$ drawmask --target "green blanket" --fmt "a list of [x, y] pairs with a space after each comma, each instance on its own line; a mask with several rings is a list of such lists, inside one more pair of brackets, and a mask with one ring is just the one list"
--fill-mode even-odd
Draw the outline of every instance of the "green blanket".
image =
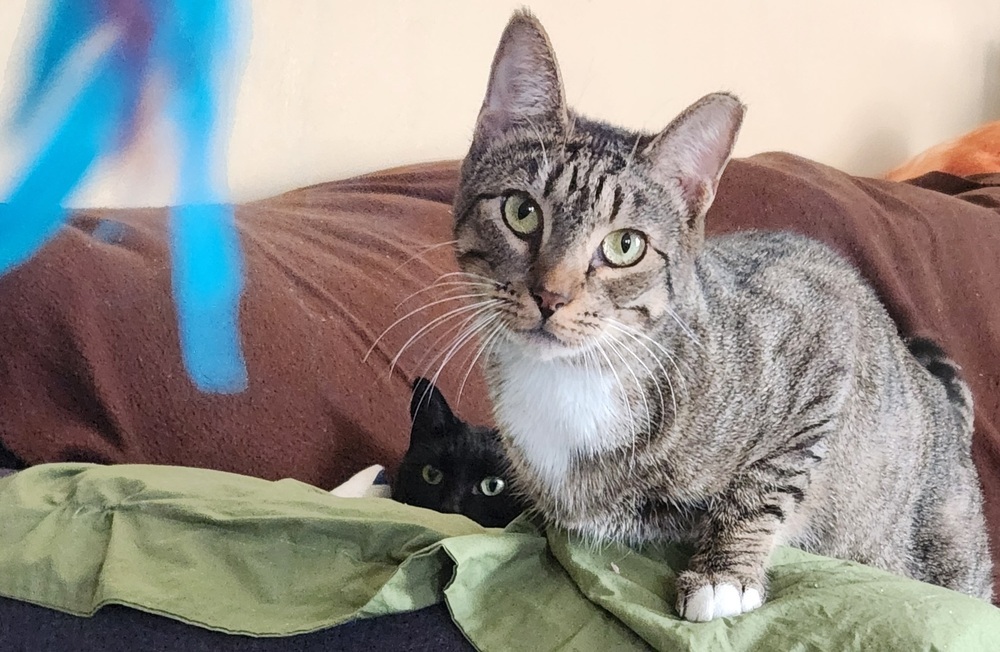
[[38, 466], [0, 481], [0, 594], [86, 616], [108, 603], [122, 604], [217, 630], [263, 636], [289, 635], [330, 627], [350, 619], [416, 609], [444, 600], [461, 631], [480, 649], [585, 650], [820, 650], [843, 651], [1000, 650], [1000, 610], [976, 599], [855, 564], [781, 548], [774, 554], [771, 597], [759, 611], [739, 617], [697, 625], [679, 620], [673, 611], [673, 579], [686, 560], [682, 550], [670, 546], [634, 551], [612, 548], [594, 550], [555, 531], [540, 532], [529, 521], [518, 521], [505, 531], [485, 529], [466, 519], [408, 507], [383, 499], [340, 499], [296, 481], [271, 482], [213, 471], [171, 467], [64, 464]]

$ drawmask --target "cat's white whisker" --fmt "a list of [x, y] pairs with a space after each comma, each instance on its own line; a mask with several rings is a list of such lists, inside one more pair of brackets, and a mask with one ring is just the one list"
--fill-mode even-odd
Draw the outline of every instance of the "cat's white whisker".
[[[465, 338], [461, 348], [465, 348], [465, 343], [472, 340], [475, 336], [492, 326], [502, 318], [499, 314], [495, 313], [481, 318], [473, 324], [468, 332], [453, 339], [453, 343], [459, 338]], [[460, 370], [468, 364], [470, 360], [474, 358], [481, 349], [484, 338], [480, 337], [477, 344], [473, 346], [473, 350], [467, 355], [459, 365]], [[436, 360], [440, 356], [435, 356]]]
[[448, 281], [446, 282], [435, 283], [410, 294], [394, 306], [394, 310], [398, 310], [401, 306], [413, 298], [419, 295], [432, 290], [443, 288], [449, 288], [443, 292], [456, 292], [461, 291], [460, 288], [466, 288], [482, 290], [486, 290], [493, 289], [493, 286], [481, 282], [461, 281]]
[[430, 302], [409, 312], [392, 323], [376, 339], [361, 361], [366, 362], [372, 352], [383, 338], [395, 327], [407, 319], [431, 307], [453, 300], [471, 298], [479, 298], [492, 295], [482, 293], [452, 296]]
[[432, 378], [432, 382], [436, 384], [443, 370], [451, 360], [470, 340], [476, 336], [481, 329], [491, 324], [500, 318], [500, 314], [495, 314], [489, 316], [485, 319], [474, 324], [459, 336], [455, 340], [450, 349], [449, 348], [437, 371]]
[[[434, 342], [427, 346], [425, 352], [417, 362], [417, 366], [424, 365], [423, 372], [424, 374], [428, 373], [430, 368], [440, 357], [457, 335], [457, 331], [461, 331], [467, 327], [473, 322], [483, 316], [488, 308], [474, 312], [458, 323], [452, 326], [439, 336]], [[448, 345], [444, 347], [439, 346], [446, 340], [450, 341]]]
[[[644, 333], [616, 320], [608, 318], [604, 318], [605, 322], [616, 327], [633, 336], [651, 344], [664, 354], [668, 360], [673, 366], [677, 373], [682, 385], [682, 389], [686, 392], [688, 388], [687, 381], [680, 368], [674, 355], [658, 342]], [[659, 358], [655, 355], [654, 357], [659, 363]], [[691, 370], [689, 365], [685, 363], [689, 370]], [[672, 382], [671, 389], [673, 393]], [[667, 375], [668, 380], [669, 382], [669, 375]]]
[[[445, 358], [438, 370], [433, 376], [430, 381], [432, 385], [436, 385], [441, 372], [449, 360], [449, 354], [458, 343], [479, 330], [481, 324], [477, 323], [467, 326], [477, 319], [482, 319], [483, 312], [477, 312], [463, 321], [460, 325], [449, 330], [448, 333], [461, 329], [460, 333], [455, 336], [451, 341], [452, 343], [436, 354], [426, 365], [423, 369], [420, 375], [426, 378], [429, 374], [430, 369], [443, 355]], [[490, 323], [494, 320], [499, 318], [499, 315], [486, 316], [485, 322]], [[435, 345], [443, 338], [439, 338]]]
[[670, 308], [666, 306], [666, 311], [671, 318], [679, 325], [682, 330], [691, 340], [698, 347], [703, 349], [703, 348], [698, 338], [685, 322]]
[[494, 326], [485, 339], [481, 341], [476, 354], [469, 365], [461, 383], [458, 394], [457, 404], [460, 404], [465, 385], [477, 362], [484, 353], [488, 356], [493, 347], [503, 334], [505, 327], [502, 322]]
[[440, 281], [443, 279], [455, 276], [462, 276], [474, 278], [485, 282], [496, 287], [500, 287], [502, 284], [493, 279], [477, 273], [462, 271], [455, 271], [443, 274], [436, 278], [435, 282]]
[[[643, 348], [650, 357], [655, 361], [667, 382], [671, 397], [672, 402], [673, 414], [677, 415], [677, 401], [676, 394], [670, 376], [659, 357], [641, 340], [637, 333], [631, 331], [623, 325], [610, 319], [603, 320], [614, 329], [632, 338], [635, 343]], [[663, 401], [663, 392], [658, 380], [649, 368], [643, 365], [654, 379], [660, 399], [661, 405], [661, 414], [665, 413]], [[683, 377], [680, 373], [680, 370], [675, 363], [673, 364], [683, 382]], [[664, 352], [670, 359], [672, 357], [664, 350]], [[647, 337], [651, 341], [655, 344], [656, 342]]]
[[638, 134], [636, 138], [625, 165], [625, 171], [628, 171], [635, 159], [638, 149], [640, 141], [641, 143], [642, 134]]
[[623, 403], [627, 411], [627, 416], [631, 432], [631, 438], [634, 446], [636, 436], [634, 415], [631, 406], [631, 402], [619, 375], [610, 359], [599, 342], [598, 342], [595, 348], [607, 362], [609, 369], [614, 377], [618, 388], [621, 394]]
[[[652, 427], [651, 416], [644, 390], [635, 372], [622, 355], [620, 349], [622, 345], [613, 338], [607, 338], [606, 343], [610, 345], [613, 352], [617, 355], [619, 360], [632, 377], [635, 383], [637, 391], [642, 401], [647, 423], [647, 432], [652, 432]], [[636, 466], [636, 442], [637, 436], [635, 430], [636, 424], [633, 416], [629, 415], [632, 422], [631, 452], [630, 461], [630, 471], [634, 473]]]
[[[450, 328], [447, 332], [437, 339], [431, 348], [434, 354], [427, 363], [424, 369], [424, 375], [430, 377], [430, 370], [443, 357], [447, 363], [447, 357], [452, 353], [455, 346], [463, 343], [468, 337], [479, 329], [484, 322], [492, 322], [500, 316], [496, 313], [490, 314], [485, 309], [470, 315], [459, 324]], [[442, 346], [438, 346], [444, 339], [448, 342]]]
[[424, 247], [419, 250], [408, 258], [396, 268], [393, 271], [394, 274], [411, 262], [419, 258], [422, 258], [424, 254], [444, 246], [453, 245], [459, 241], [453, 239], [453, 240], [438, 243]]
[[478, 311], [484, 311], [493, 306], [502, 303], [502, 300], [496, 299], [488, 299], [476, 303], [464, 305], [450, 310], [444, 314], [437, 317], [422, 327], [407, 340], [394, 357], [390, 365], [390, 373], [395, 367], [399, 359], [409, 346], [422, 336], [425, 333], [444, 322], [469, 312]]
[[[659, 382], [655, 375], [638, 354], [634, 351], [624, 342], [618, 340], [612, 335], [608, 340], [621, 348], [634, 357], [646, 372], [646, 376], [651, 379], [654, 384], [657, 388], [660, 399], [660, 414], [662, 420], [665, 407]], [[642, 384], [634, 372], [629, 367], [629, 370], [635, 380], [638, 392], [640, 391], [646, 413], [647, 431], [652, 435], [655, 431], [652, 421], [652, 415], [646, 397], [646, 393]]]
[[422, 368], [421, 375], [426, 377], [439, 359], [447, 352], [448, 348], [470, 328], [474, 328], [477, 321], [485, 317], [492, 306], [485, 306], [468, 314], [458, 323], [453, 325], [435, 339], [431, 345], [426, 346], [423, 354], [415, 364]]
[[528, 116], [524, 116], [525, 120], [535, 133], [540, 148], [545, 169], [549, 169], [549, 161], [545, 145], [541, 136], [541, 132], [532, 120]]
[[436, 277], [435, 281], [438, 281], [447, 278], [455, 276], [474, 276], [482, 279], [486, 279], [486, 277], [470, 272], [463, 271], [459, 270], [460, 271], [453, 271], [444, 273]]
[[592, 360], [595, 365], [598, 372], [602, 369], [600, 362], [597, 358], [595, 352], [591, 349], [586, 349], [584, 357], [585, 367], [589, 373]]

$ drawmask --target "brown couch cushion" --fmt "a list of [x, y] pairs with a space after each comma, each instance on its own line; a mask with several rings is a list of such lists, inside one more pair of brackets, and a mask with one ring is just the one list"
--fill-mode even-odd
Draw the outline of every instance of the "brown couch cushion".
[[[451, 239], [449, 201], [455, 182], [454, 164], [382, 172], [360, 179], [316, 186], [236, 208], [248, 273], [241, 313], [241, 328], [249, 375], [249, 391], [233, 396], [202, 394], [193, 387], [182, 365], [170, 281], [165, 210], [79, 211], [66, 230], [21, 268], [0, 279], [0, 440], [27, 464], [54, 461], [142, 462], [209, 467], [272, 479], [292, 477], [329, 489], [366, 465], [379, 462], [394, 467], [407, 448], [409, 423], [408, 404], [411, 378], [425, 370], [420, 343], [433, 343], [442, 328], [411, 347], [390, 375], [389, 361], [419, 327], [459, 302], [440, 304], [391, 330], [365, 363], [365, 353], [383, 330], [397, 318], [435, 296], [423, 293], [394, 311], [395, 306], [452, 268], [450, 248], [441, 246], [411, 260], [422, 249]], [[459, 408], [474, 419], [488, 416], [479, 376], [472, 374]], [[450, 397], [456, 395], [464, 370], [449, 366], [440, 384]]]
[[[450, 204], [457, 177], [457, 163], [449, 162], [398, 169], [303, 189], [236, 209], [249, 275], [240, 319], [250, 378], [250, 390], [237, 396], [202, 395], [192, 387], [180, 363], [162, 210], [84, 211], [34, 259], [0, 280], [0, 441], [28, 464], [67, 459], [203, 466], [271, 478], [290, 477], [331, 488], [367, 464], [380, 463], [394, 469], [407, 445], [409, 380], [426, 369], [422, 354], [448, 327], [440, 328], [408, 350], [391, 376], [388, 361], [419, 327], [457, 303], [439, 304], [389, 332], [366, 363], [363, 354], [385, 327], [435, 293], [420, 294], [396, 311], [394, 306], [454, 268], [450, 247], [443, 245], [407, 262], [414, 253], [450, 239]], [[936, 173], [907, 184], [856, 178], [790, 155], [767, 154], [731, 162], [707, 222], [712, 233], [746, 228], [793, 229], [825, 241], [852, 259], [873, 283], [905, 335], [935, 336], [962, 366], [977, 398], [974, 452], [981, 471], [996, 550], [1000, 548], [1000, 310], [993, 298], [1000, 283], [1000, 176], [973, 181]], [[469, 420], [488, 420], [481, 378], [473, 371], [458, 411]], [[446, 368], [441, 385], [453, 402], [466, 370], [459, 363]]]

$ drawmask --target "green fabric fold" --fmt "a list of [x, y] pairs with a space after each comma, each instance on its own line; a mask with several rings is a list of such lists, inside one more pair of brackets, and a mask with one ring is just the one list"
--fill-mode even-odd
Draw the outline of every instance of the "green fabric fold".
[[131, 465], [50, 464], [36, 467], [0, 480], [0, 594], [86, 617], [108, 603], [122, 604], [216, 630], [259, 636], [285, 636], [330, 627], [348, 620], [418, 609], [444, 600], [459, 628], [481, 650], [789, 650], [1000, 650], [1000, 610], [979, 600], [856, 564], [782, 548], [774, 553], [770, 599], [761, 609], [743, 616], [702, 624], [681, 622], [673, 612], [674, 579], [686, 562], [686, 551], [676, 546], [657, 546], [633, 551], [611, 546], [596, 549], [557, 531], [542, 532], [528, 520], [518, 520], [505, 531], [483, 528], [465, 518], [412, 508], [383, 499], [342, 499], [296, 481], [273, 482], [203, 469]]

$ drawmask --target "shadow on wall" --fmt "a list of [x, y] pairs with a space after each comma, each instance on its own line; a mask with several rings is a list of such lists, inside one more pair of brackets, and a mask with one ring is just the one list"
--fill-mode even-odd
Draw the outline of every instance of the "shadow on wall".
[[899, 118], [888, 106], [880, 106], [857, 112], [852, 121], [847, 121], [850, 132], [844, 135], [845, 141], [853, 144], [846, 167], [841, 168], [861, 176], [879, 177], [889, 170], [897, 166], [910, 156], [909, 142], [905, 132], [905, 125], [899, 124]]
[[987, 45], [985, 55], [982, 106], [982, 123], [1000, 120], [1000, 41], [995, 41]]
[[[843, 142], [851, 143], [851, 149], [841, 154], [846, 159], [839, 167], [858, 175], [879, 177], [902, 164], [918, 153], [912, 149], [905, 112], [901, 113], [899, 107], [883, 103], [868, 105], [845, 121], [847, 132], [843, 134]], [[960, 136], [983, 124], [1000, 121], [1000, 40], [993, 40], [984, 46], [983, 76], [978, 101], [968, 97], [968, 118], [977, 122], [963, 132], [942, 135], [935, 144]], [[936, 99], [944, 105], [964, 102], [961, 98], [940, 96]]]

